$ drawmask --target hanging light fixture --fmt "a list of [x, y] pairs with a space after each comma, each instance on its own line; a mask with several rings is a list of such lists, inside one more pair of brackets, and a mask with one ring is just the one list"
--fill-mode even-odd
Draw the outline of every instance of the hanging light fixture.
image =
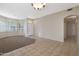
[[46, 3], [32, 3], [32, 6], [35, 8], [33, 9], [39, 10], [45, 7]]

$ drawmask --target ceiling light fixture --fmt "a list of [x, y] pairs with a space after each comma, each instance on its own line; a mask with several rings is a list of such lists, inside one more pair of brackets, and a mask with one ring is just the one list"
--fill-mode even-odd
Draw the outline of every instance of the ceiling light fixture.
[[33, 9], [39, 10], [45, 7], [46, 3], [32, 3], [32, 6], [35, 8]]

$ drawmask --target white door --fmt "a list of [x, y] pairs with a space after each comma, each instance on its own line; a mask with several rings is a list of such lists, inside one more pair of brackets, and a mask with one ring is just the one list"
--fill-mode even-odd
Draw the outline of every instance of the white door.
[[26, 37], [34, 35], [33, 34], [33, 22], [31, 20], [27, 20], [24, 25], [24, 32]]
[[33, 35], [33, 24], [32, 23], [28, 23], [28, 28], [27, 32], [28, 30], [28, 34], [29, 36]]

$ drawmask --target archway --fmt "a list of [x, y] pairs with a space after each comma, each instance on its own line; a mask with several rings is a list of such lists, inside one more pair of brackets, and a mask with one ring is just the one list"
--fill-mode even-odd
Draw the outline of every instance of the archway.
[[66, 16], [64, 19], [64, 41], [68, 41], [71, 40], [69, 41], [73, 40], [75, 43], [77, 40], [77, 19], [78, 19], [76, 15], [69, 15], [70, 16]]

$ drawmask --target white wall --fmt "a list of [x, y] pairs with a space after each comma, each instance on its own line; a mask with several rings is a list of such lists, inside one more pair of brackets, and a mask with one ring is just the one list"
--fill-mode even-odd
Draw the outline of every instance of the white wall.
[[27, 36], [27, 19], [24, 23], [24, 34], [26, 38]]
[[[73, 10], [68, 12], [68, 11], [65, 10], [57, 13], [45, 16], [41, 18], [35, 20], [35, 28], [36, 32], [35, 30], [35, 35], [41, 37], [50, 39], [58, 41], [64, 42], [64, 18], [67, 16], [71, 15], [75, 15], [79, 16], [79, 7], [75, 7], [74, 9], [73, 7]], [[77, 23], [78, 28], [76, 29], [79, 29], [79, 21], [78, 20], [78, 25]], [[79, 30], [78, 31], [78, 36], [79, 34]], [[79, 36], [78, 37], [79, 39]]]
[[37, 20], [36, 29], [37, 27], [37, 31], [36, 34], [37, 32], [36, 36], [37, 35], [40, 37], [46, 38], [59, 41], [63, 42], [64, 41], [63, 38], [64, 40], [64, 35], [63, 30], [64, 32], [63, 27], [64, 27], [63, 24], [64, 24], [64, 20], [62, 20], [62, 17], [60, 18], [59, 14], [55, 14], [57, 15], [51, 15], [38, 19]]

